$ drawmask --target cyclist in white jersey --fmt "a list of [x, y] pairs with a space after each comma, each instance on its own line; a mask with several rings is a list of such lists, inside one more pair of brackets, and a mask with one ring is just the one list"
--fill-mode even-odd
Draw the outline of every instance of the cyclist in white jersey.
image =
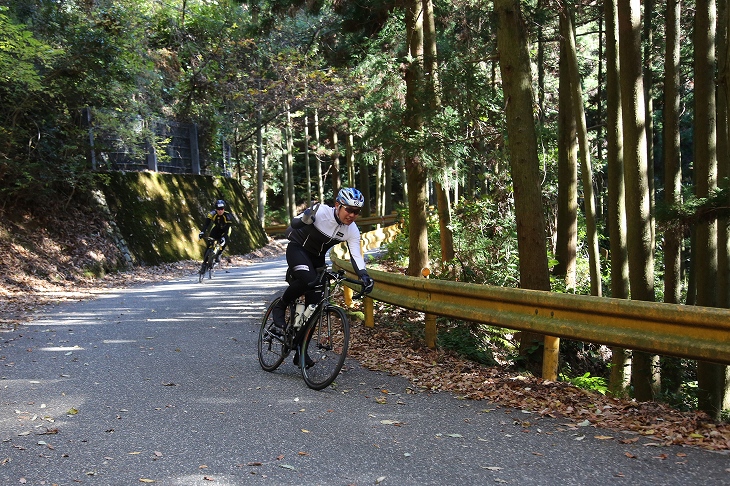
[[273, 320], [277, 331], [283, 334], [286, 327], [285, 310], [300, 296], [306, 294], [306, 305], [318, 302], [316, 292], [311, 291], [309, 285], [316, 279], [317, 269], [324, 266], [327, 251], [336, 244], [343, 242], [347, 243], [355, 271], [364, 284], [364, 292], [369, 293], [375, 284], [366, 271], [365, 264], [360, 247], [360, 231], [354, 223], [364, 204], [364, 197], [357, 188], [342, 188], [336, 198], [334, 208], [324, 204], [319, 204], [307, 209], [299, 216], [293, 219], [286, 232], [289, 242], [286, 255], [291, 276], [289, 284], [278, 305], [273, 311]]

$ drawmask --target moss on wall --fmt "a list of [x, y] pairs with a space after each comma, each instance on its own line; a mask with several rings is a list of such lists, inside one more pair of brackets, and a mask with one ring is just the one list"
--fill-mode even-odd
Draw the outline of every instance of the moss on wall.
[[217, 199], [224, 199], [235, 219], [230, 242], [226, 251], [230, 254], [245, 254], [263, 246], [267, 243], [267, 237], [246, 197], [242, 187], [237, 181], [227, 178], [146, 172], [104, 173], [100, 178], [100, 185], [112, 215], [136, 260], [141, 263], [152, 264], [202, 258], [204, 243], [198, 240], [198, 234], [206, 216]]

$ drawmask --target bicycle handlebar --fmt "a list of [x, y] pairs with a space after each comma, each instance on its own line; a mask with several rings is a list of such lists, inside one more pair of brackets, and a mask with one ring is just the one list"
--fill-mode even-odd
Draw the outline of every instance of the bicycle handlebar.
[[359, 299], [367, 295], [364, 291], [365, 284], [360, 280], [351, 279], [345, 276], [345, 270], [340, 270], [335, 272], [325, 267], [318, 269], [318, 277], [308, 285], [311, 289], [324, 284], [324, 280], [334, 280], [338, 282], [347, 282], [356, 285], [360, 285], [361, 290], [357, 294], [353, 296], [353, 299]]

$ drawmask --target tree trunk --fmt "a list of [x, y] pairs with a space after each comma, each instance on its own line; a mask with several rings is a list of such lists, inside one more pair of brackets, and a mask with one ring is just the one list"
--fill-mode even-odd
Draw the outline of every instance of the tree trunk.
[[[728, 47], [728, 0], [718, 0], [717, 39], [718, 82], [717, 87], [717, 150], [718, 182], [730, 178], [730, 127], [728, 111], [730, 107], [728, 77], [730, 66], [728, 62], [728, 55], [730, 51]], [[718, 221], [718, 264], [717, 287], [717, 307], [730, 308], [730, 232], [728, 226], [730, 218], [722, 216]], [[730, 207], [730, 199], [727, 203]]]
[[577, 220], [578, 208], [577, 167], [577, 140], [575, 114], [572, 108], [572, 97], [565, 39], [561, 38], [560, 47], [559, 69], [558, 150], [558, 185], [556, 245], [555, 252], [557, 263], [553, 268], [554, 275], [563, 278], [567, 289], [575, 289], [576, 283]]
[[384, 186], [383, 175], [383, 152], [381, 148], [376, 149], [376, 189], [375, 193], [376, 197], [375, 208], [375, 214], [378, 216], [383, 216], [384, 214], [383, 210], [384, 206], [384, 194], [383, 190]]
[[568, 68], [570, 79], [570, 88], [573, 112], [577, 130], [583, 187], [584, 210], [586, 222], [587, 244], [591, 283], [591, 296], [602, 296], [602, 286], [600, 268], [600, 260], [598, 250], [598, 240], [595, 211], [595, 201], [593, 187], [593, 178], [590, 160], [590, 151], [579, 75], [572, 16], [572, 12], [566, 9], [561, 12], [560, 25], [560, 30], [566, 46]]
[[[348, 131], [346, 139], [346, 154], [347, 176], [347, 186], [352, 187], [356, 187], [355, 170], [355, 162], [353, 142], [353, 134]], [[365, 195], [365, 192], [362, 188], [360, 189]], [[365, 200], [368, 201], [367, 195]], [[362, 178], [360, 183], [362, 185]]]
[[319, 201], [320, 203], [324, 202], [324, 180], [322, 170], [322, 165], [319, 154], [320, 135], [319, 126], [318, 110], [315, 108], [314, 117], [314, 128], [315, 134], [314, 138], [317, 149], [315, 153], [316, 157], [317, 165], [316, 164], [318, 202]]
[[[428, 196], [427, 191], [427, 173], [420, 154], [415, 150], [405, 155], [405, 167], [407, 171], [407, 187], [409, 211], [409, 262], [407, 273], [411, 276], [419, 276], [423, 268], [428, 266], [427, 211]], [[421, 0], [406, 0], [406, 28], [410, 62], [407, 67], [405, 75], [406, 87], [406, 102], [405, 125], [415, 132], [420, 132], [423, 127], [423, 117], [421, 96], [423, 89], [423, 16]]]
[[312, 185], [311, 177], [310, 164], [309, 130], [308, 121], [308, 116], [305, 114], [303, 118], [304, 132], [304, 151], [306, 174], [306, 205], [310, 206], [312, 202], [312, 193], [311, 189]]
[[[520, 10], [520, 0], [496, 0], [494, 4], [498, 19], [497, 42], [500, 68], [506, 105], [506, 119], [511, 172], [514, 190], [514, 198], [520, 265], [520, 286], [525, 289], [550, 290], [550, 281], [547, 261], [546, 240], [537, 145], [533, 107], [532, 79], [530, 72], [530, 61], [524, 19]], [[532, 333], [522, 333], [519, 352], [526, 357], [529, 350], [536, 344], [542, 344], [544, 335]], [[540, 360], [536, 357], [527, 357], [532, 363]]]
[[341, 187], [340, 166], [340, 155], [338, 137], [338, 132], [336, 128], [332, 128], [332, 147], [331, 145], [332, 152], [332, 168], [331, 166], [332, 187], [333, 197], [336, 197]]
[[385, 156], [385, 166], [384, 173], [385, 177], [384, 188], [384, 210], [386, 215], [390, 215], [393, 210], [392, 193], [392, 181], [393, 167], [394, 155], [389, 152]]
[[296, 199], [295, 186], [293, 173], [294, 153], [292, 120], [291, 117], [291, 113], [287, 108], [287, 121], [285, 133], [286, 147], [286, 164], [288, 175], [287, 179], [288, 185], [288, 189], [287, 193], [289, 197], [287, 204], [289, 211], [290, 220], [296, 216]]
[[256, 114], [257, 118], [256, 135], [256, 149], [257, 171], [257, 216], [262, 226], [265, 226], [266, 189], [264, 178], [265, 169], [264, 162], [263, 135], [262, 116], [261, 111], [257, 111]]
[[[654, 301], [654, 244], [650, 218], [649, 173], [647, 163], [644, 96], [641, 55], [640, 7], [639, 0], [618, 0], [618, 20], [620, 63], [620, 79], [624, 141], [624, 170], [627, 224], [627, 243], [631, 299], [646, 301]], [[652, 357], [646, 353], [634, 351], [632, 377], [636, 400], [647, 401], [654, 399], [655, 386]]]
[[[429, 99], [430, 113], [435, 113], [440, 109], [441, 101], [439, 93], [440, 89], [438, 73], [436, 34], [432, 0], [422, 0], [424, 16], [423, 26], [424, 34], [424, 65], [425, 81], [427, 88], [425, 92]], [[441, 254], [441, 260], [444, 264], [454, 259], [453, 234], [451, 227], [451, 205], [446, 187], [448, 181], [443, 159], [439, 164], [443, 167], [439, 170], [442, 181], [434, 180], [434, 190], [436, 194], [437, 210], [439, 217], [439, 222]]]
[[[619, 81], [618, 46], [618, 13], [616, 9], [616, 0], [606, 0], [604, 4], [606, 23], [606, 110], [607, 117], [606, 128], [606, 153], [608, 169], [608, 232], [611, 248], [611, 296], [618, 299], [629, 299], [629, 263], [626, 248], [626, 197], [624, 185], [623, 130], [621, 120], [621, 93]], [[628, 385], [631, 363], [627, 349], [614, 346], [611, 350], [611, 376], [609, 377], [608, 388], [613, 396], [625, 396]]]
[[655, 222], [654, 177], [653, 116], [653, 100], [651, 95], [653, 82], [652, 63], [652, 59], [653, 27], [652, 20], [654, 16], [654, 0], [643, 0], [644, 11], [642, 16], [643, 20], [643, 47], [644, 51], [643, 62], [644, 85], [645, 95], [645, 112], [646, 130], [648, 171], [649, 175], [650, 205], [651, 227], [653, 235], [652, 237], [655, 241]]
[[[718, 180], [725, 180], [730, 177], [730, 127], [728, 110], [730, 109], [728, 78], [730, 67], [730, 49], [728, 45], [728, 38], [730, 22], [730, 5], [727, 0], [718, 0], [718, 83]], [[730, 308], [730, 227], [730, 218], [723, 217], [718, 222], [718, 307]], [[722, 410], [730, 409], [730, 393], [728, 389], [730, 382], [730, 367], [725, 366], [725, 390]], [[719, 143], [720, 132], [722, 132], [722, 148]]]
[[[679, 92], [680, 70], [680, 0], [668, 0], [666, 7], [666, 40], [664, 83], [663, 137], [664, 157], [664, 202], [671, 207], [682, 203], [682, 177], [679, 118], [680, 100]], [[664, 235], [664, 302], [680, 304], [681, 292], [681, 252], [683, 235], [680, 228], [669, 228]], [[680, 392], [683, 380], [681, 372], [681, 359], [667, 357], [662, 359], [662, 390], [674, 395]]]
[[[694, 105], [694, 149], [695, 195], [699, 198], [708, 197], [717, 187], [716, 103], [714, 74], [715, 70], [715, 50], [716, 6], [714, 0], [697, 0], [696, 5], [693, 40], [695, 50], [694, 67], [695, 74]], [[712, 307], [717, 305], [716, 287], [717, 269], [717, 219], [711, 215], [700, 220], [696, 227], [696, 259], [692, 263], [697, 270], [696, 305]], [[697, 370], [698, 380], [698, 408], [706, 412], [716, 420], [720, 418], [725, 392], [725, 366], [707, 362], [698, 362]]]
[[359, 178], [359, 189], [363, 194], [365, 201], [363, 208], [363, 216], [371, 216], [372, 212], [372, 201], [370, 188], [368, 163], [365, 157], [360, 157]]

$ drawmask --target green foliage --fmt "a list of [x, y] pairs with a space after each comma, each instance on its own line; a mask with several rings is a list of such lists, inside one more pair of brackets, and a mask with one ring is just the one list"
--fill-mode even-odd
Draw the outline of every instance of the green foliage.
[[454, 215], [452, 222], [455, 256], [454, 261], [446, 264], [456, 270], [457, 280], [467, 282], [512, 287], [516, 287], [519, 281], [517, 244], [515, 220], [511, 212], [507, 195], [496, 194], [491, 196], [469, 201], [462, 199], [454, 209]]
[[497, 364], [492, 352], [493, 345], [490, 341], [490, 334], [481, 331], [482, 326], [474, 323], [458, 322], [450, 322], [446, 320], [439, 320], [441, 324], [438, 335], [438, 345], [445, 349], [451, 350], [464, 357], [473, 361], [490, 366]]
[[605, 395], [608, 389], [606, 379], [602, 377], [591, 376], [589, 372], [586, 372], [585, 374], [571, 378], [563, 374], [559, 377], [561, 381], [566, 381], [580, 388], [597, 392], [603, 395]]

